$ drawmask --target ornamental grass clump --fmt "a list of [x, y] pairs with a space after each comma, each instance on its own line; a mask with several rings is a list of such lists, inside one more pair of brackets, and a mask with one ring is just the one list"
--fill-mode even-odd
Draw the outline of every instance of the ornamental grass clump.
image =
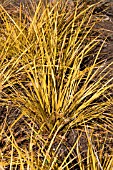
[[[96, 29], [96, 24], [102, 20], [98, 14], [94, 14], [94, 10], [100, 3], [89, 5], [81, 0], [66, 2], [60, 0], [58, 1], [53, 1], [45, 5], [41, 2], [30, 1], [26, 11], [21, 3], [18, 8], [18, 12], [13, 14], [2, 5], [0, 5], [0, 11], [1, 15], [0, 20], [0, 54], [1, 58], [0, 63], [0, 91], [1, 109], [5, 108], [6, 117], [1, 125], [1, 141], [2, 145], [0, 159], [0, 163], [1, 167], [12, 169], [44, 170], [81, 169], [89, 169], [98, 170], [103, 169], [107, 170], [112, 168], [113, 165], [112, 148], [109, 143], [109, 154], [106, 150], [106, 145], [99, 142], [99, 138], [97, 134], [99, 129], [100, 136], [105, 131], [106, 135], [110, 135], [112, 141], [112, 110], [113, 106], [112, 89], [113, 76], [110, 70], [113, 65], [113, 62], [107, 63], [103, 53], [101, 54], [102, 49], [106, 42], [106, 39], [102, 39], [102, 33]], [[106, 144], [107, 137], [102, 139]], [[12, 113], [12, 117], [8, 118]]]

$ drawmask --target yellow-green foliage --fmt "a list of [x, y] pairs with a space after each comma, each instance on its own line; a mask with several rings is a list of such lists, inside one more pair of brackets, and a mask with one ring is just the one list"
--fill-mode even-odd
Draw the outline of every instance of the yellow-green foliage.
[[[112, 76], [109, 76], [109, 68], [113, 63], [106, 65], [104, 59], [100, 61], [99, 58], [102, 48], [106, 41], [101, 39], [101, 34], [95, 30], [95, 25], [102, 19], [92, 13], [97, 4], [88, 5], [80, 0], [77, 0], [72, 3], [61, 1], [50, 3], [45, 7], [41, 1], [36, 5], [32, 0], [28, 12], [22, 11], [22, 5], [21, 3], [16, 16], [12, 14], [1, 5], [0, 6], [0, 15], [1, 13], [0, 24], [0, 84], [1, 106], [9, 107], [9, 101], [21, 111], [20, 115], [8, 127], [9, 135], [5, 132], [5, 128], [1, 128], [1, 140], [4, 133], [7, 142], [2, 151], [1, 149], [0, 163], [2, 167], [10, 165], [10, 170], [13, 165], [19, 165], [20, 169], [33, 170], [71, 169], [71, 166], [75, 166], [72, 162], [76, 159], [77, 163], [81, 170], [85, 169], [92, 170], [101, 170], [99, 169], [110, 170], [113, 166], [113, 158], [109, 155], [102, 159], [102, 154], [104, 154], [104, 149], [97, 151], [92, 143], [92, 136], [87, 128], [89, 122], [93, 131], [95, 124], [103, 126], [94, 120], [106, 121], [104, 122], [112, 129], [111, 121], [112, 115], [111, 109], [113, 100], [111, 96], [112, 82]], [[22, 118], [29, 129], [30, 130], [24, 129], [28, 140], [28, 149], [24, 146], [19, 146], [14, 134], [13, 129]], [[65, 141], [67, 132], [74, 127], [75, 131], [78, 127], [82, 129], [76, 140], [71, 148], [67, 146]], [[86, 164], [84, 164], [79, 147], [79, 141], [83, 130], [86, 134], [87, 138], [87, 153]], [[65, 144], [68, 152], [68, 154], [64, 154], [64, 156], [60, 156], [59, 151], [62, 144]], [[7, 144], [11, 146], [9, 155], [3, 151], [7, 148]], [[73, 154], [73, 150], [76, 150], [77, 155]], [[34, 151], [33, 149], [34, 145], [38, 147]], [[28, 119], [32, 122], [33, 125], [29, 124]], [[56, 148], [53, 147], [55, 143], [58, 144]], [[2, 125], [7, 126], [6, 121]], [[38, 131], [35, 126], [35, 125], [39, 127]], [[71, 155], [73, 155], [73, 161], [71, 158]], [[61, 157], [63, 157], [61, 162]]]

